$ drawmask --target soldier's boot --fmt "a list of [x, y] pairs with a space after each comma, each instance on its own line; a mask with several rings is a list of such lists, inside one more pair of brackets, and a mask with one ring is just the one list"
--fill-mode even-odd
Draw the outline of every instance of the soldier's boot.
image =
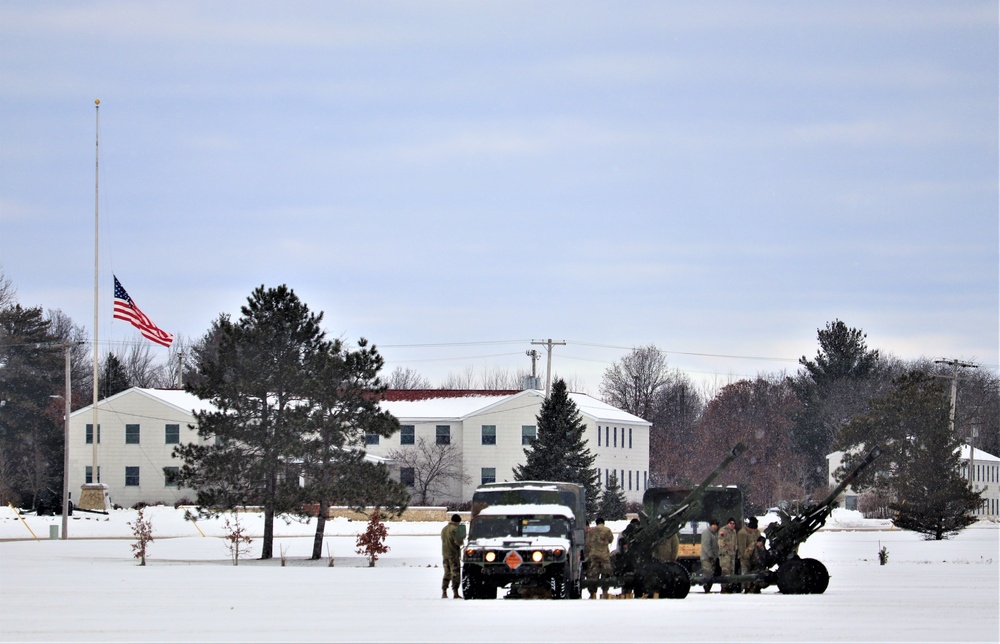
[[460, 594], [459, 593], [459, 587], [454, 585], [453, 590], [453, 598], [457, 598], [455, 599], [461, 598]]
[[442, 586], [442, 593], [441, 598], [448, 598], [447, 594], [448, 586], [449, 585], [448, 580], [444, 580]]

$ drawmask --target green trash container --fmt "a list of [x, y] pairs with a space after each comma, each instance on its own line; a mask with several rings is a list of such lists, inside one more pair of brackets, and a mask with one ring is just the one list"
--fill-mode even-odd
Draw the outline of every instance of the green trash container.
[[59, 525], [49, 525], [49, 540], [58, 540], [59, 536]]

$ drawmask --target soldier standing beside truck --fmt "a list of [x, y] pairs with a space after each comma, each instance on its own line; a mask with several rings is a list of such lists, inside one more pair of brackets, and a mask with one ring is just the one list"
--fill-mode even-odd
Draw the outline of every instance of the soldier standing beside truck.
[[[722, 576], [730, 576], [735, 574], [735, 568], [738, 555], [738, 529], [736, 525], [736, 521], [734, 517], [730, 517], [727, 521], [726, 525], [720, 528], [718, 534], [719, 558]], [[733, 592], [733, 585], [729, 584], [722, 584], [722, 593], [729, 593]]]
[[449, 584], [453, 587], [453, 598], [460, 598], [459, 587], [461, 580], [461, 551], [465, 536], [460, 515], [455, 514], [451, 517], [451, 521], [441, 531], [443, 564], [444, 574], [442, 584], [442, 598], [447, 598], [447, 592]]
[[[612, 569], [610, 561], [610, 545], [614, 539], [612, 531], [606, 526], [603, 518], [597, 518], [595, 526], [587, 530], [585, 542], [585, 557], [588, 563], [587, 577], [593, 580], [609, 578], [612, 574]], [[597, 595], [597, 582], [593, 581], [589, 587], [590, 599], [595, 599]], [[604, 596], [608, 596], [609, 584], [601, 584]]]

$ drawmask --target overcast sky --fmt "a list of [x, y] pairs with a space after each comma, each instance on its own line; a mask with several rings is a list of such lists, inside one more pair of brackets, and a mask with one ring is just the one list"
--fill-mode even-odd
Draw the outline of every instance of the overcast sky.
[[796, 370], [796, 358], [817, 352], [816, 330], [837, 318], [868, 333], [868, 345], [903, 358], [959, 358], [997, 369], [1000, 284], [998, 213], [998, 15], [997, 2], [287, 2], [5, 2], [0, 3], [0, 261], [22, 304], [62, 310], [90, 331], [93, 324], [96, 99], [100, 99], [100, 338], [114, 342], [140, 338], [126, 322], [112, 321], [112, 271], [150, 318], [170, 332], [198, 339], [221, 312], [236, 314], [255, 286], [287, 284], [323, 319], [328, 332], [352, 341], [365, 336], [381, 348], [389, 365], [413, 368], [438, 384], [450, 371], [527, 368], [531, 339], [567, 341], [555, 349], [554, 370], [595, 394], [603, 371], [632, 347], [653, 343], [667, 352], [669, 364], [703, 380]]

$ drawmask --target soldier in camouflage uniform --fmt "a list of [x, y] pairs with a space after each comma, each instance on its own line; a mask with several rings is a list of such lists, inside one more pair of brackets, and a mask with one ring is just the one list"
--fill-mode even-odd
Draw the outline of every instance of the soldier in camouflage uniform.
[[[735, 518], [731, 517], [727, 520], [727, 524], [719, 529], [718, 534], [719, 558], [722, 576], [734, 575], [736, 563], [738, 556], [738, 529]], [[727, 584], [723, 584], [722, 589], [723, 594], [732, 592], [732, 586]]]
[[455, 513], [451, 518], [451, 522], [444, 527], [441, 533], [444, 576], [442, 583], [442, 598], [447, 598], [447, 591], [449, 584], [453, 587], [453, 598], [460, 598], [459, 589], [461, 578], [461, 550], [464, 543], [465, 535], [464, 526], [461, 525], [461, 516]]
[[[751, 562], [756, 546], [757, 538], [761, 536], [758, 526], [758, 520], [754, 517], [750, 517], [747, 521], [747, 525], [740, 530], [737, 537], [738, 543], [738, 549], [741, 566], [741, 573], [746, 574], [750, 572], [752, 567]], [[749, 593], [754, 587], [754, 583], [748, 582], [743, 585], [743, 591]]]
[[[610, 545], [614, 539], [612, 531], [604, 525], [604, 518], [597, 518], [595, 526], [587, 530], [585, 542], [585, 557], [588, 563], [587, 572], [587, 577], [593, 581], [589, 586], [590, 598], [594, 600], [597, 596], [597, 584], [596, 580], [609, 578], [612, 574], [610, 559]], [[605, 598], [608, 596], [609, 585], [601, 584]]]

